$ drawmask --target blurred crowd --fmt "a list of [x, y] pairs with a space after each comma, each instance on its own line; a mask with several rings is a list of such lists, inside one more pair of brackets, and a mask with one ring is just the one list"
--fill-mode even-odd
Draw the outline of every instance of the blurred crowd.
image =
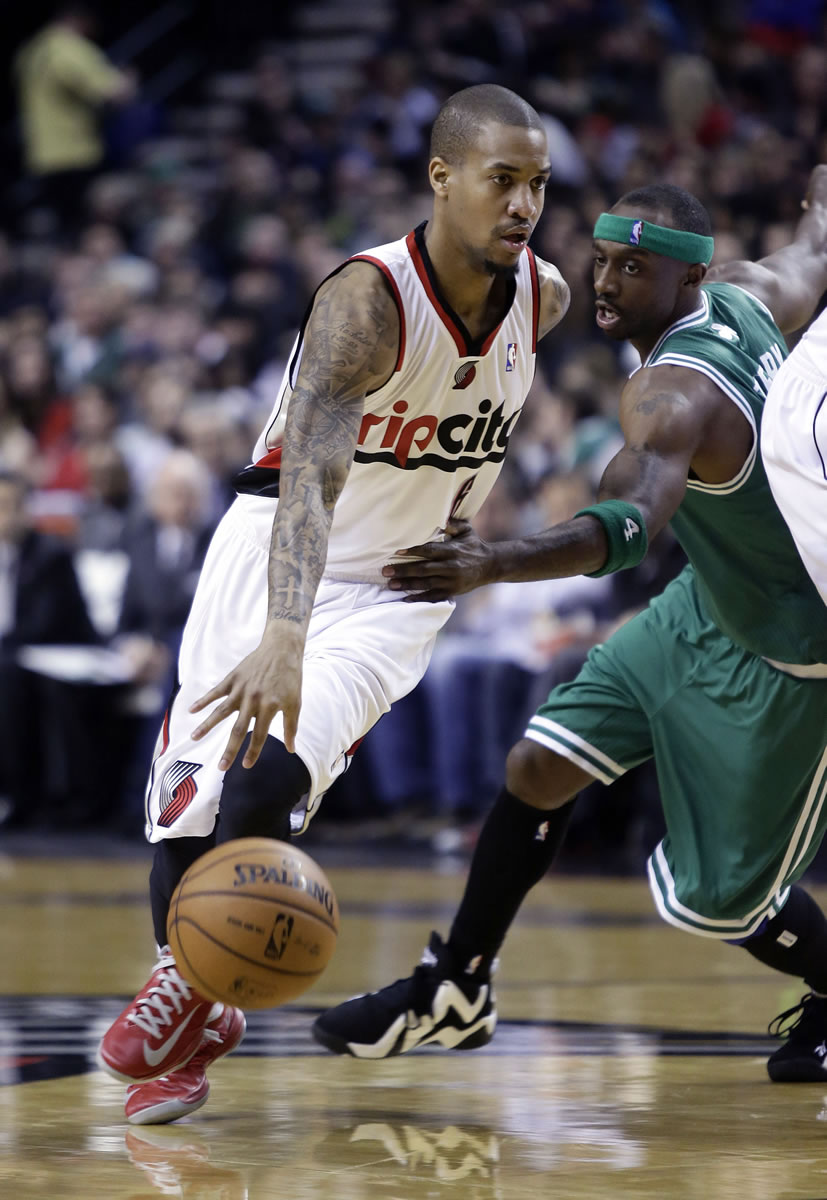
[[[34, 738], [23, 781], [16, 739], [0, 738], [0, 820], [19, 825], [95, 822], [140, 835], [141, 784], [174, 670], [174, 653], [209, 536], [232, 496], [232, 476], [245, 465], [270, 405], [299, 322], [317, 284], [349, 254], [404, 234], [428, 215], [428, 129], [444, 97], [469, 83], [496, 82], [515, 88], [542, 113], [551, 145], [552, 174], [533, 248], [559, 267], [572, 288], [571, 312], [541, 347], [540, 367], [501, 478], [478, 523], [487, 537], [529, 532], [569, 515], [588, 501], [619, 440], [615, 405], [635, 352], [604, 342], [594, 324], [590, 280], [590, 231], [596, 215], [632, 187], [661, 180], [687, 187], [709, 207], [716, 233], [716, 261], [764, 255], [792, 238], [810, 168], [826, 156], [827, 58], [823, 5], [815, 0], [539, 0], [376, 3], [383, 13], [352, 75], [339, 85], [307, 75], [292, 41], [250, 47], [248, 62], [227, 71], [215, 46], [215, 68], [200, 81], [198, 103], [150, 105], [130, 64], [108, 64], [81, 9], [62, 9], [57, 19], [76, 67], [77, 38], [98, 58], [93, 88], [88, 67], [60, 85], [76, 93], [86, 152], [39, 161], [32, 141], [50, 129], [49, 104], [32, 124], [31, 41], [15, 59], [23, 170], [7, 188], [0, 242], [0, 492], [16, 515], [0, 529], [2, 672]], [[441, 823], [441, 845], [449, 849], [495, 794], [507, 749], [548, 683], [573, 672], [586, 649], [681, 568], [681, 553], [664, 533], [641, 568], [617, 578], [491, 588], [463, 600], [441, 639], [425, 682], [371, 733], [329, 802], [332, 816]], [[63, 555], [74, 573], [82, 615], [64, 585], [55, 605], [39, 604], [37, 624], [22, 593], [25, 556], [33, 540], [40, 556]], [[626, 830], [657, 820], [656, 788], [644, 773], [635, 783]], [[630, 834], [612, 828], [605, 841], [625, 847]], [[63, 692], [51, 710], [33, 694]], [[600, 837], [596, 816], [582, 839]]]

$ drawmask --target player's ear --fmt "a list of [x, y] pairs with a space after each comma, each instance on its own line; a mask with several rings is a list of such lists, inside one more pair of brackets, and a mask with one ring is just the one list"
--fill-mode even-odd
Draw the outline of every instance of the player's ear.
[[430, 183], [435, 195], [443, 197], [447, 195], [450, 172], [448, 164], [441, 158], [435, 157], [429, 162], [429, 177]]
[[703, 263], [696, 263], [689, 266], [683, 281], [684, 285], [695, 288], [699, 287], [703, 281], [708, 269], [707, 265]]

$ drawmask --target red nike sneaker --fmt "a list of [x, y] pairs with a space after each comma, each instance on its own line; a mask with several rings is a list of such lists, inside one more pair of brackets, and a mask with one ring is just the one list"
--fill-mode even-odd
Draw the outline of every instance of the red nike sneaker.
[[221, 1015], [224, 1007], [204, 998], [180, 976], [168, 947], [164, 947], [149, 981], [113, 1023], [102, 1039], [96, 1056], [98, 1065], [115, 1078], [128, 1083], [141, 1082], [157, 1079], [184, 1065], [199, 1048], [206, 1025]]
[[157, 1080], [132, 1085], [127, 1089], [125, 1113], [130, 1123], [140, 1125], [168, 1123], [197, 1110], [206, 1102], [210, 1090], [205, 1070], [221, 1057], [230, 1053], [240, 1044], [246, 1029], [245, 1015], [239, 1008], [225, 1007], [219, 1018], [206, 1026], [199, 1049], [185, 1065]]

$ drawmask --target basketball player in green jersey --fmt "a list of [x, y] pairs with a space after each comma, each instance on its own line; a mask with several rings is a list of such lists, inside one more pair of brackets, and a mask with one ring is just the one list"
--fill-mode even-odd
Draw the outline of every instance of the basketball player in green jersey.
[[713, 245], [708, 214], [694, 196], [668, 185], [628, 192], [594, 228], [594, 282], [598, 325], [610, 338], [630, 340], [642, 359], [620, 396], [620, 420], [626, 443], [604, 472], [597, 502], [566, 522], [534, 536], [487, 545], [460, 521], [449, 525], [447, 541], [409, 548], [413, 561], [385, 568], [389, 586], [433, 602], [494, 581], [520, 581], [617, 571], [640, 562], [652, 537], [670, 521], [691, 564], [649, 606], [591, 653], [577, 678], [551, 692], [508, 757], [506, 783], [480, 834], [465, 893], [446, 944], [435, 933], [414, 976], [333, 1009], [318, 1018], [313, 1033], [326, 1047], [362, 1057], [385, 1057], [431, 1042], [464, 1049], [488, 1042], [497, 1019], [490, 979], [493, 960], [525, 894], [547, 871], [562, 840], [577, 792], [596, 779], [609, 785], [635, 764], [655, 758], [668, 833], [648, 861], [650, 885], [661, 916], [681, 929], [741, 945], [764, 964], [804, 979], [810, 990], [787, 1017], [789, 1040], [768, 1060], [771, 1079], [827, 1081], [827, 920], [814, 900], [796, 883], [815, 853], [827, 824], [827, 610], [805, 570], [771, 494], [758, 451], [760, 418], [767, 389], [786, 352], [783, 335], [807, 323], [827, 285], [827, 166], [812, 173], [804, 213], [791, 244], [757, 263], [736, 262], [708, 271]]

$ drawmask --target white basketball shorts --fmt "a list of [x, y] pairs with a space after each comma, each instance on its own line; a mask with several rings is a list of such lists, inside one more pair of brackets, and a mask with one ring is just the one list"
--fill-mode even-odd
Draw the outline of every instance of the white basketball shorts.
[[[260, 643], [267, 612], [267, 567], [275, 501], [243, 495], [237, 499], [219, 524], [208, 551], [182, 639], [178, 667], [179, 688], [164, 719], [147, 787], [146, 836], [151, 843], [170, 837], [205, 836], [212, 832], [220, 804], [224, 773], [217, 769], [236, 715], [229, 716], [197, 743], [190, 736], [207, 713], [191, 714], [188, 707], [222, 679]], [[321, 580], [308, 631], [303, 668], [302, 702], [295, 749], [311, 776], [310, 790], [294, 816], [294, 831], [303, 831], [330, 785], [349, 766], [349, 752], [393, 703], [413, 689], [427, 668], [437, 633], [453, 612], [453, 602], [408, 604], [384, 585]], [[270, 726], [270, 734], [283, 740], [283, 718], [279, 713]]]
[[783, 363], [773, 380], [764, 409], [761, 427], [761, 452], [773, 496], [792, 534], [805, 566], [822, 597], [827, 604], [827, 382], [824, 375], [797, 361], [794, 354]]

